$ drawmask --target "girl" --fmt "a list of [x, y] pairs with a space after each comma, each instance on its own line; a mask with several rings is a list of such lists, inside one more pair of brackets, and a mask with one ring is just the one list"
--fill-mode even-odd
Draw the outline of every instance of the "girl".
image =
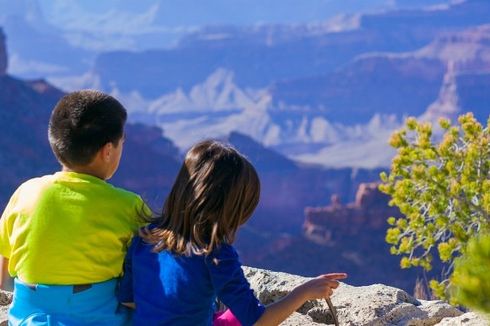
[[307, 300], [328, 297], [338, 285], [337, 279], [346, 278], [344, 273], [322, 275], [299, 286], [283, 299], [265, 307], [258, 301], [243, 274], [237, 253], [232, 246], [238, 228], [246, 222], [252, 214], [259, 201], [260, 185], [257, 173], [249, 161], [233, 148], [216, 141], [202, 141], [189, 150], [161, 214], [155, 218], [150, 226], [142, 230], [139, 237], [135, 237], [129, 249], [125, 264], [125, 271], [120, 290], [120, 301], [124, 303], [135, 302], [136, 308], [132, 321], [136, 325], [212, 325], [216, 299], [220, 300], [230, 309], [213, 321], [215, 325], [225, 322], [237, 325], [278, 325]]

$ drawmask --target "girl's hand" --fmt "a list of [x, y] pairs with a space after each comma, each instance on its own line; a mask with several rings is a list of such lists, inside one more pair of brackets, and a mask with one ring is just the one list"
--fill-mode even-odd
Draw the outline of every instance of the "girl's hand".
[[297, 287], [288, 295], [284, 298], [267, 306], [264, 313], [255, 324], [255, 326], [265, 326], [278, 325], [308, 300], [330, 297], [334, 289], [338, 287], [339, 283], [337, 280], [347, 278], [347, 273], [332, 273], [321, 275]]
[[339, 284], [338, 280], [347, 278], [347, 273], [331, 273], [321, 275], [299, 286], [293, 291], [297, 291], [301, 293], [305, 300], [311, 300], [315, 299], [328, 298], [333, 294], [333, 290], [337, 288]]

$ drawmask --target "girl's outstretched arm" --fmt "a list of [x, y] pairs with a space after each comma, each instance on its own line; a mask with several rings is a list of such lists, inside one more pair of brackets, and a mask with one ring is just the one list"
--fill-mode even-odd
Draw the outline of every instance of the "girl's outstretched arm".
[[346, 278], [348, 274], [342, 273], [334, 273], [330, 274], [325, 274], [311, 280], [297, 287], [288, 295], [279, 301], [278, 301], [267, 306], [265, 311], [255, 324], [257, 326], [261, 326], [278, 325], [290, 316], [295, 311], [301, 307], [306, 301], [316, 299], [330, 297], [339, 284], [337, 280]]
[[0, 256], [0, 289], [7, 291], [13, 291], [14, 285], [14, 279], [9, 275], [8, 268], [8, 263], [10, 261], [6, 258], [2, 256]]

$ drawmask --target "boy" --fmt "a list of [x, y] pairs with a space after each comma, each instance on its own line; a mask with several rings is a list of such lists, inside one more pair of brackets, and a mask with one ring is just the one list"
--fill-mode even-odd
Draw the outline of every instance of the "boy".
[[127, 116], [125, 108], [113, 97], [94, 90], [83, 90], [66, 95], [55, 106], [49, 122], [49, 142], [56, 157], [62, 166], [62, 171], [25, 182], [13, 194], [0, 220], [0, 244], [2, 287], [9, 288], [7, 272], [14, 278], [14, 297], [9, 313], [9, 325], [116, 325], [125, 323], [127, 316], [122, 312], [117, 312], [118, 304], [115, 296], [116, 278], [120, 276], [127, 245], [133, 234], [141, 225], [138, 217], [145, 207], [140, 197], [132, 193], [112, 186], [106, 182], [118, 168], [124, 141], [123, 129]]

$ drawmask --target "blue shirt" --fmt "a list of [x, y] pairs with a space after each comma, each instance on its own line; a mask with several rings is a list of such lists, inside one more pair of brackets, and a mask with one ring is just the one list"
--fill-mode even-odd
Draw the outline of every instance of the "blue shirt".
[[212, 325], [212, 320], [215, 309], [215, 303], [216, 297], [226, 305], [243, 325], [253, 325], [261, 316], [266, 308], [257, 299], [243, 273], [236, 251], [231, 245], [223, 244], [207, 256], [203, 255], [175, 255], [168, 251], [157, 253], [152, 252], [153, 245], [145, 243], [140, 237], [135, 237], [127, 253], [125, 264], [125, 273], [120, 285], [119, 298], [120, 302], [135, 302], [136, 308], [133, 318], [133, 325]]

